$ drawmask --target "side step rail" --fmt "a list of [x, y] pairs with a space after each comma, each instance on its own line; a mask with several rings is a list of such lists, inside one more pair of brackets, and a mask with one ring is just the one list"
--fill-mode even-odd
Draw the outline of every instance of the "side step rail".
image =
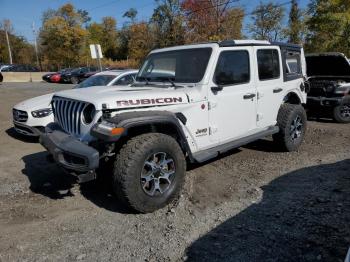
[[193, 154], [193, 158], [199, 163], [204, 162], [219, 155], [219, 153], [223, 153], [229, 150], [236, 148], [254, 141], [265, 137], [279, 132], [279, 127], [275, 126], [272, 126], [266, 130], [260, 132], [249, 136], [232, 141], [209, 149], [197, 152]]

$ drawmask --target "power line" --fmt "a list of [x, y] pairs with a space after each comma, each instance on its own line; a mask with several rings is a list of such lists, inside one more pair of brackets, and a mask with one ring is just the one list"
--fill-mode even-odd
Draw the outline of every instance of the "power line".
[[[121, 0], [113, 0], [115, 1], [111, 1], [106, 3], [99, 6], [94, 7], [94, 8], [89, 9], [85, 10], [89, 12], [106, 6], [119, 2]], [[137, 7], [134, 8], [136, 9], [140, 9], [146, 7], [155, 5], [154, 4], [153, 2], [152, 4], [148, 4]], [[116, 12], [121, 15], [125, 13], [127, 10], [126, 11]]]
[[[241, 1], [239, 0], [230, 0], [227, 2], [223, 3], [213, 6], [202, 8], [192, 11], [188, 12], [184, 15], [189, 16], [192, 14], [207, 10], [211, 9], [215, 9], [221, 6], [237, 2]], [[252, 11], [252, 12], [241, 14], [242, 15], [233, 16], [234, 18], [238, 18], [242, 17], [256, 14], [261, 12], [263, 11]], [[289, 1], [279, 4], [273, 5], [273, 7], [281, 7], [292, 3], [292, 1], [290, 0]], [[176, 15], [172, 16], [175, 17], [183, 16], [183, 14], [178, 14]], [[203, 2], [205, 1], [207, 0], [203, 0]], [[238, 5], [237, 7], [239, 7]], [[140, 8], [142, 8], [141, 6]]]
[[115, 1], [111, 1], [95, 7], [90, 9], [85, 10], [89, 12], [91, 11], [104, 7], [109, 5], [120, 1], [121, 0], [113, 0]]
[[[254, 15], [254, 14], [262, 12], [263, 11], [253, 11], [249, 13], [245, 13], [241, 15], [234, 16], [234, 18], [245, 17], [243, 16], [250, 15]], [[209, 6], [211, 7], [196, 10], [189, 13], [186, 15], [190, 15], [194, 13], [202, 11], [208, 9], [216, 8], [216, 6]], [[291, 4], [292, 1], [287, 1], [289, 2], [280, 3], [282, 4], [273, 5], [273, 7], [281, 7], [286, 5]], [[230, 3], [237, 2], [240, 0], [235, 0]], [[223, 4], [222, 4], [220, 5], [225, 5]]]
[[[220, 6], [226, 5], [226, 6], [230, 4], [235, 2], [239, 2], [239, 0], [229, 0], [229, 1], [219, 4], [218, 4], [214, 6], [214, 5], [204, 8], [195, 10], [188, 13], [187, 15], [192, 15], [190, 14], [196, 13], [198, 12], [207, 10], [217, 8]], [[211, 1], [210, 3], [212, 4]]]

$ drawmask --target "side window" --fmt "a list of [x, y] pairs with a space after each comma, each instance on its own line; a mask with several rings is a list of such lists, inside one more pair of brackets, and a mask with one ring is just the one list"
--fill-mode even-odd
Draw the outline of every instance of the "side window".
[[117, 80], [113, 85], [128, 85], [133, 83], [134, 81], [134, 77], [133, 79], [132, 75], [127, 75]]
[[285, 55], [286, 57], [286, 73], [289, 74], [300, 74], [302, 73], [301, 64], [301, 60], [300, 53], [296, 52], [289, 52], [287, 51]]
[[278, 78], [280, 75], [280, 68], [278, 51], [275, 49], [261, 49], [257, 51], [258, 69], [259, 76], [259, 80], [266, 80]]
[[235, 85], [249, 82], [250, 78], [249, 54], [247, 51], [222, 51], [219, 57], [214, 76], [214, 82], [219, 85]]

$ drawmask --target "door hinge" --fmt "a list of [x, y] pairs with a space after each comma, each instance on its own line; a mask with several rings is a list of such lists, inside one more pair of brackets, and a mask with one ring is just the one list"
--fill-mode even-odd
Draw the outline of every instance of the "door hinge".
[[211, 135], [217, 132], [218, 128], [214, 126], [210, 127], [209, 128], [209, 135]]
[[263, 115], [259, 113], [256, 115], [256, 121], [259, 121], [263, 119]]
[[208, 102], [208, 110], [210, 110], [216, 107], [217, 105], [217, 103], [215, 102]]
[[261, 99], [263, 97], [263, 93], [259, 92], [257, 92], [257, 99]]

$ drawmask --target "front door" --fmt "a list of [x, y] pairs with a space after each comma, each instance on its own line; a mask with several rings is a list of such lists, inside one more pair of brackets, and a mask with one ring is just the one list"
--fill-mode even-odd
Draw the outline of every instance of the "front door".
[[241, 48], [236, 48], [225, 48], [220, 52], [212, 80], [211, 88], [209, 88], [209, 121], [211, 140], [219, 143], [228, 142], [245, 135], [256, 128], [256, 107], [257, 91], [254, 84], [254, 72], [250, 62], [253, 58], [253, 47]]

